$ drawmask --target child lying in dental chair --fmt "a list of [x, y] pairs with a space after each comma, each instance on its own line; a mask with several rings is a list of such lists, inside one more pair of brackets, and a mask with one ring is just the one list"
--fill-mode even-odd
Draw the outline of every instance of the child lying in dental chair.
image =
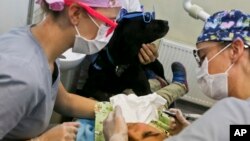
[[149, 140], [155, 141], [162, 140], [167, 137], [171, 135], [170, 128], [170, 118], [162, 111], [168, 108], [174, 101], [188, 92], [188, 88], [186, 76], [186, 72], [184, 66], [178, 62], [174, 62], [171, 67], [172, 68], [173, 76], [172, 83], [166, 86], [159, 86], [160, 81], [158, 80], [155, 81], [154, 79], [150, 80], [151, 88], [155, 93], [144, 96], [139, 97], [134, 94], [119, 94], [114, 96], [110, 98], [110, 102], [101, 102], [97, 103], [95, 110], [96, 117], [95, 120], [79, 119], [77, 120], [82, 124], [78, 131], [77, 141], [104, 141], [103, 130], [103, 120], [107, 117], [108, 113], [112, 111], [114, 106], [119, 105], [122, 109], [122, 111], [128, 126], [129, 133], [129, 137], [130, 141], [151, 141]]
[[[148, 118], [141, 114], [141, 116], [137, 117], [132, 117], [126, 116], [125, 119], [127, 122], [129, 137], [129, 141], [160, 141], [167, 137], [171, 135], [170, 124], [171, 124], [171, 120], [169, 116], [163, 112], [163, 105], [160, 104], [163, 102], [159, 96], [155, 95], [151, 95], [151, 96], [147, 98], [154, 98], [152, 101], [158, 102], [156, 101], [161, 100], [158, 103], [147, 106], [145, 106], [149, 108], [154, 107], [152, 111], [146, 116], [150, 116], [152, 114], [158, 115], [153, 117]], [[98, 102], [95, 108], [96, 117], [95, 121], [91, 120], [82, 119], [78, 120], [81, 124], [81, 126], [78, 131], [77, 137], [77, 141], [104, 141], [103, 130], [103, 122], [104, 120], [113, 109], [113, 106], [117, 104], [117, 103], [110, 104], [112, 103], [110, 102]], [[119, 105], [123, 107], [123, 111], [126, 113], [125, 109], [123, 105]], [[121, 95], [117, 98], [121, 98], [123, 96], [127, 97], [125, 95]], [[140, 111], [141, 110], [137, 108], [136, 112]], [[132, 112], [131, 114], [136, 114]]]

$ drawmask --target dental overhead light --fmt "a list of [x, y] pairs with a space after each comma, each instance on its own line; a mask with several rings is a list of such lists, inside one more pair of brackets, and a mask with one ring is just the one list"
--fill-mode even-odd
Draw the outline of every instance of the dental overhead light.
[[184, 1], [183, 4], [184, 9], [188, 12], [190, 16], [196, 19], [199, 19], [203, 21], [207, 21], [206, 20], [210, 15], [206, 12], [199, 6], [195, 4], [191, 4], [191, 0], [182, 0]]

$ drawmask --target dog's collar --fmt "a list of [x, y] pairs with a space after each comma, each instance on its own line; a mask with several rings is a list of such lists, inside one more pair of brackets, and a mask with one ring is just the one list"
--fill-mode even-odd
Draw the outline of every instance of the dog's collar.
[[[109, 64], [113, 66], [111, 69], [115, 71], [115, 74], [119, 77], [121, 76], [126, 69], [130, 66], [129, 64], [125, 65], [115, 65], [115, 64], [108, 50], [108, 48], [106, 45], [106, 49], [107, 61], [109, 61]], [[101, 70], [106, 69], [102, 67], [105, 67], [100, 62], [98, 63], [96, 59], [94, 63], [93, 62], [93, 67], [97, 70]]]
[[116, 66], [115, 71], [116, 74], [119, 78], [123, 73], [129, 66], [130, 65], [118, 65], [120, 66]]
[[[105, 50], [107, 57], [107, 59], [110, 63], [112, 65], [115, 67], [119, 66], [117, 65], [116, 65], [112, 58], [111, 54], [110, 56], [108, 45], [107, 47], [106, 45]], [[100, 70], [103, 68], [95, 62], [94, 65], [95, 68], [99, 70]]]
[[108, 59], [109, 60], [111, 64], [115, 66], [115, 72], [118, 77], [121, 76], [121, 75], [124, 71], [127, 67], [128, 69], [128, 65], [118, 65], [120, 66], [116, 65], [115, 64], [109, 52], [108, 47], [107, 45], [106, 47], [106, 51]]
[[[123, 73], [130, 65], [118, 65], [120, 66], [115, 66], [115, 73], [119, 78]], [[96, 70], [102, 70], [103, 68], [95, 62], [93, 66]]]
[[111, 63], [112, 64], [115, 66], [116, 66], [109, 52], [108, 47], [107, 45], [106, 47], [106, 51], [108, 59]]

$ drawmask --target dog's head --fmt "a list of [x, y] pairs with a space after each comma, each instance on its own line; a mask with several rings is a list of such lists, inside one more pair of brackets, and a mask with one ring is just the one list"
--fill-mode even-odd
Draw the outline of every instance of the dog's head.
[[108, 45], [109, 51], [114, 62], [118, 64], [128, 64], [135, 63], [138, 58], [138, 53], [143, 43], [150, 43], [166, 35], [169, 29], [168, 22], [169, 21], [161, 20], [157, 20], [155, 19], [153, 14], [148, 12], [149, 13], [139, 12], [133, 12], [123, 15], [118, 21], [118, 25], [115, 30], [113, 35]]

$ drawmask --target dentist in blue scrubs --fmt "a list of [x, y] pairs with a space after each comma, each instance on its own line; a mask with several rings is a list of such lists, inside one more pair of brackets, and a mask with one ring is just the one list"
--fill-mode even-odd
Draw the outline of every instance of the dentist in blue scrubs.
[[[219, 101], [213, 106], [201, 117], [190, 125], [182, 115], [180, 110], [173, 109], [172, 111], [177, 113], [176, 124], [173, 124], [174, 129], [184, 129], [180, 131], [172, 131], [175, 135], [165, 140], [170, 141], [230, 141], [230, 125], [250, 125], [250, 93], [249, 89], [250, 83], [250, 27], [250, 15], [237, 10], [231, 10], [229, 11], [221, 11], [217, 12], [208, 18], [200, 35], [197, 40], [197, 49], [194, 50], [194, 56], [199, 66], [196, 71], [198, 83], [200, 86], [204, 94], [214, 99]], [[104, 132], [106, 141], [128, 141], [128, 136], [127, 127], [125, 123], [119, 107], [117, 107], [108, 117], [105, 121], [104, 126]]]
[[[71, 141], [75, 140], [79, 124], [78, 122], [71, 122], [63, 123], [48, 130], [49, 123], [53, 110], [61, 114], [72, 117], [80, 118], [95, 119], [94, 109], [96, 101], [67, 92], [60, 81], [60, 73], [59, 66], [57, 59], [63, 52], [72, 47], [74, 51], [87, 54], [96, 53], [106, 45], [114, 30], [116, 25], [113, 21], [117, 16], [121, 7], [121, 0], [37, 0], [44, 12], [46, 16], [44, 20], [37, 24], [27, 26], [13, 29], [7, 33], [0, 36], [0, 140], [22, 140], [45, 141]], [[145, 61], [149, 62], [155, 58], [155, 52], [146, 46], [140, 54], [144, 58], [150, 58]], [[91, 47], [92, 52], [89, 52]]]
[[[82, 46], [79, 42], [87, 44], [90, 42], [98, 43], [100, 41], [96, 37], [98, 30], [108, 30], [112, 32], [115, 24], [109, 20], [115, 18], [119, 11], [121, 6], [120, 1], [98, 0], [38, 0], [42, 8], [46, 14], [46, 19], [37, 24], [13, 29], [9, 32], [0, 36], [0, 127], [0, 140], [19, 140], [62, 141], [71, 141], [75, 140], [79, 123], [73, 122], [64, 123], [48, 130], [49, 123], [53, 109], [59, 113], [69, 116], [83, 118], [94, 118], [94, 106], [96, 101], [75, 95], [67, 92], [60, 81], [60, 71], [57, 59], [63, 52], [72, 47], [77, 48], [87, 48], [90, 46]], [[100, 29], [94, 24], [105, 25], [109, 27], [101, 26], [104, 28]], [[101, 38], [105, 38], [105, 36], [100, 35]], [[95, 7], [94, 9], [89, 6]]]

